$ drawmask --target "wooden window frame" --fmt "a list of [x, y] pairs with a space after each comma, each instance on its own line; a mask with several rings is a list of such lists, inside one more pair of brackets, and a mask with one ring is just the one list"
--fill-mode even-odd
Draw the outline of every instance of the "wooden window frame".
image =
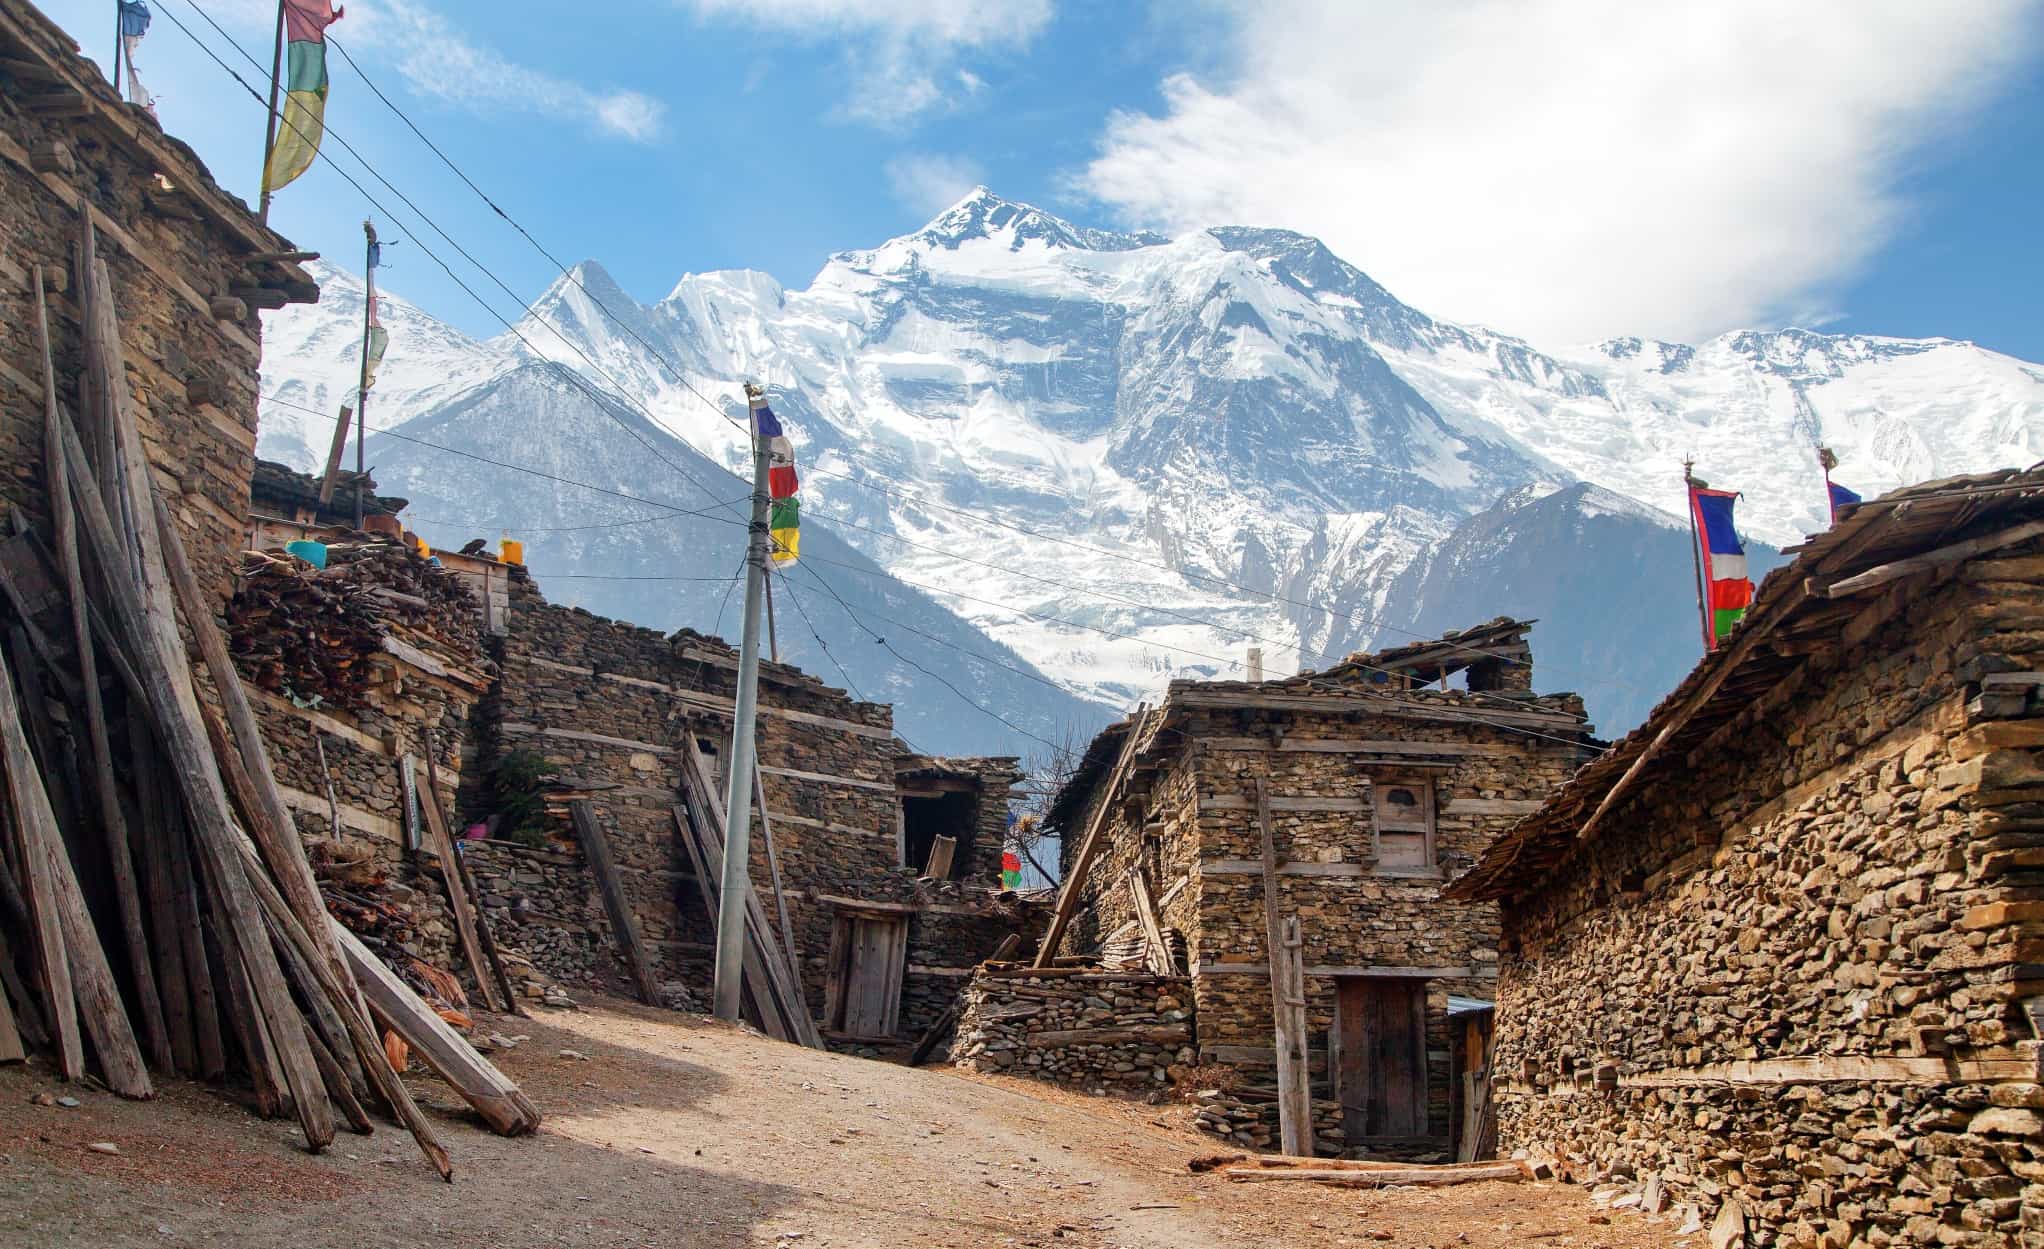
[[[1441, 875], [1438, 853], [1438, 804], [1432, 777], [1394, 774], [1371, 779], [1368, 788], [1372, 854], [1375, 872], [1380, 875], [1437, 878]], [[1383, 816], [1384, 794], [1393, 789], [1408, 789], [1419, 797], [1421, 829], [1385, 829]], [[1418, 832], [1422, 838], [1424, 862], [1420, 864], [1385, 865], [1383, 854], [1383, 837], [1387, 831], [1400, 835]]]

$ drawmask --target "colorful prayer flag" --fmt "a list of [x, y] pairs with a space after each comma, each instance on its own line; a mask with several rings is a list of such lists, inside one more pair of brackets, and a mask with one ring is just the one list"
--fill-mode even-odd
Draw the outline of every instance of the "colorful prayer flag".
[[799, 485], [792, 446], [781, 424], [762, 395], [750, 400], [755, 434], [765, 446], [769, 456], [770, 531], [772, 539], [772, 561], [777, 565], [795, 562], [799, 554], [799, 499], [795, 498]]
[[1712, 490], [1692, 482], [1690, 492], [1693, 515], [1700, 542], [1702, 567], [1707, 597], [1702, 616], [1707, 646], [1713, 650], [1745, 615], [1752, 599], [1753, 587], [1747, 572], [1746, 557], [1734, 524], [1734, 506], [1739, 494], [1735, 492]]
[[330, 7], [328, 0], [281, 0], [287, 38], [285, 73], [285, 103], [273, 145], [266, 159], [262, 189], [267, 194], [277, 191], [304, 173], [314, 163], [323, 134], [323, 116], [328, 93], [328, 78], [325, 57], [325, 28], [342, 17], [344, 10]]
[[1019, 888], [1021, 883], [1021, 864], [1019, 856], [1014, 851], [1004, 851], [1002, 858], [1002, 875], [1003, 887], [1011, 890]]
[[1844, 486], [1827, 480], [1827, 489], [1830, 507], [1831, 519], [1835, 522], [1841, 508], [1862, 502], [1862, 497], [1857, 493]]

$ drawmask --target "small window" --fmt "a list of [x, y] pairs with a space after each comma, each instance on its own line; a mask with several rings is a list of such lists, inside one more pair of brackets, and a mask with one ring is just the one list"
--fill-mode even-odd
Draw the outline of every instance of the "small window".
[[1381, 869], [1433, 869], [1436, 865], [1433, 791], [1429, 784], [1400, 781], [1381, 782], [1373, 787], [1373, 834], [1377, 866]]

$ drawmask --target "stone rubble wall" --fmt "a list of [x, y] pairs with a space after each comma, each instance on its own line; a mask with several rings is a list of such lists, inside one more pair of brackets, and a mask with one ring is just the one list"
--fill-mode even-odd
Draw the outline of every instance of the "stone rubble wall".
[[2044, 1245], [2044, 1105], [2035, 1032], [2026, 1011], [2044, 990], [2044, 769], [2044, 720], [2035, 695], [1993, 696], [1987, 678], [2044, 668], [2044, 561], [2034, 550], [1968, 566], [1942, 585], [1911, 588], [1905, 609], [1857, 648], [1812, 660], [1807, 684], [1784, 707], [1741, 717], [1689, 758], [1675, 784], [1649, 774], [1635, 796], [1613, 811], [1613, 833], [1579, 849], [1540, 890], [1508, 906], [1497, 1049], [1502, 1146], [1552, 1156], [1581, 1178], [1658, 1179], [1671, 1198], [1708, 1212], [1736, 1199], [1763, 1244]]
[[1103, 973], [1032, 975], [1019, 969], [983, 969], [964, 987], [962, 1011], [952, 1051], [956, 1064], [969, 1070], [1027, 1076], [1092, 1092], [1144, 1093], [1166, 1089], [1172, 1068], [1188, 1066], [1195, 1058], [1195, 1034], [1187, 981], [1181, 977]]
[[[1200, 1130], [1243, 1148], [1263, 1153], [1274, 1152], [1281, 1146], [1280, 1112], [1274, 1096], [1252, 1098], [1238, 1092], [1215, 1088], [1197, 1091], [1194, 1124]], [[1340, 1103], [1317, 1095], [1311, 1099], [1316, 1155], [1340, 1156], [1347, 1150]]]

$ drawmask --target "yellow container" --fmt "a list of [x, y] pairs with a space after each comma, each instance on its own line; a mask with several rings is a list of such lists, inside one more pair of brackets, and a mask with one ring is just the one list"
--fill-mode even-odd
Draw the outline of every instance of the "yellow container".
[[500, 558], [503, 563], [523, 566], [523, 548], [522, 541], [505, 537], [501, 542]]
[[413, 541], [416, 549], [421, 558], [428, 559], [432, 558], [432, 551], [430, 546], [422, 536], [413, 533]]

